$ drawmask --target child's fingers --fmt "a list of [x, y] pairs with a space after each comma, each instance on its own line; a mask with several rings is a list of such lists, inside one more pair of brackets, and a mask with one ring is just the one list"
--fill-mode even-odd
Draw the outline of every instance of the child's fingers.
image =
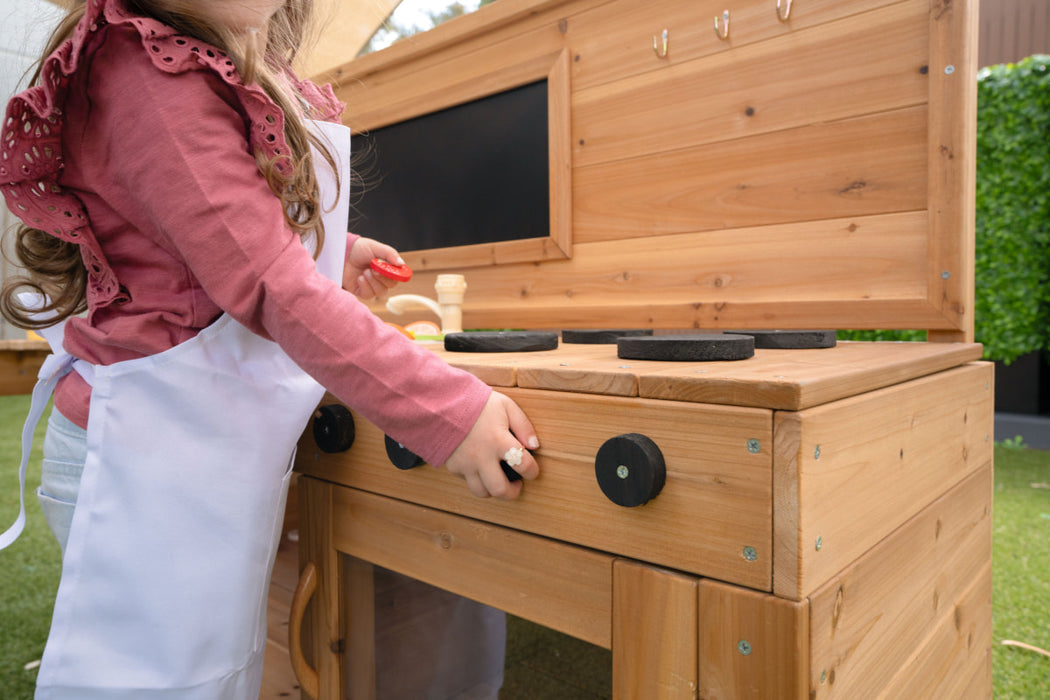
[[497, 461], [496, 465], [487, 465], [480, 471], [481, 479], [488, 495], [501, 500], [513, 500], [519, 496], [522, 488], [521, 481], [509, 481]]
[[363, 299], [382, 298], [396, 283], [372, 272], [371, 270], [367, 270], [358, 277], [356, 295]]
[[469, 489], [474, 496], [480, 498], [488, 498], [491, 494], [483, 479], [482, 475], [478, 472], [473, 472], [462, 475]]
[[[539, 449], [539, 442], [535, 429], [522, 409], [514, 402], [508, 398], [505, 403], [509, 428], [514, 435], [524, 446], [531, 450]], [[528, 451], [524, 451], [520, 457], [520, 464], [510, 464], [514, 469], [526, 479], [535, 479], [539, 472], [538, 464]]]

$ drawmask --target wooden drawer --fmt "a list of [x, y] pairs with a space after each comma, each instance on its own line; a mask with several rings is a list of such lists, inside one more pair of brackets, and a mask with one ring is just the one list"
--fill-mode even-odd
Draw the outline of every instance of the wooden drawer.
[[[519, 500], [510, 503], [473, 498], [460, 479], [427, 466], [400, 472], [387, 458], [383, 433], [363, 419], [355, 418], [356, 436], [353, 446], [342, 454], [321, 454], [308, 436], [300, 446], [299, 470], [319, 478], [603, 551], [770, 591], [772, 566], [772, 410], [509, 388], [503, 390], [527, 412], [541, 437], [542, 448], [536, 453], [542, 472], [540, 479], [527, 483]], [[606, 499], [595, 479], [594, 456], [606, 440], [625, 433], [643, 433], [655, 442], [666, 461], [666, 482], [659, 496], [642, 506], [627, 509]]]

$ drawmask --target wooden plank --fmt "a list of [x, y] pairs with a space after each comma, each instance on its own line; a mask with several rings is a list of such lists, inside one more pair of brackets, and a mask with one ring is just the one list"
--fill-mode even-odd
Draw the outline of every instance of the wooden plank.
[[774, 466], [774, 592], [790, 600], [804, 598], [959, 481], [990, 464], [992, 456], [993, 394], [991, 363], [975, 363], [907, 383], [795, 413], [775, 413], [775, 435], [778, 441]]
[[643, 365], [635, 364], [639, 376], [639, 393], [643, 397], [749, 406], [763, 406], [784, 410], [802, 410], [890, 386], [955, 367], [981, 358], [981, 345], [971, 344], [898, 343], [890, 342], [843, 342], [832, 348], [802, 351], [792, 350], [756, 350], [755, 357], [748, 361], [696, 364], [680, 364], [672, 368], [661, 367], [652, 372], [643, 372]]
[[[823, 124], [816, 124], [725, 142], [689, 147], [666, 153], [653, 153], [632, 159], [629, 167], [617, 162], [574, 168], [574, 240], [576, 244], [677, 233], [737, 228], [925, 209], [927, 202], [927, 154], [925, 133], [928, 116], [925, 105]], [[820, 274], [823, 269], [810, 268], [811, 274]], [[742, 248], [737, 253], [746, 256], [748, 251]]]
[[264, 648], [264, 670], [260, 689], [259, 700], [281, 700], [282, 698], [301, 697], [299, 685], [294, 675], [289, 661], [287, 649], [272, 639], [268, 638]]
[[299, 560], [300, 571], [310, 562], [317, 568], [318, 587], [307, 608], [303, 626], [303, 650], [307, 663], [319, 674], [321, 698], [339, 697], [343, 686], [341, 665], [338, 650], [344, 634], [339, 613], [340, 607], [339, 573], [337, 555], [332, 545], [331, 532], [332, 502], [332, 486], [311, 478], [299, 477], [299, 510], [310, 515], [300, 521]]
[[39, 369], [50, 352], [47, 342], [24, 340], [0, 341], [0, 395], [31, 394], [36, 382]]
[[[928, 100], [929, 78], [925, 67], [928, 49], [928, 0], [912, 0], [817, 26], [783, 33], [769, 40], [716, 53], [708, 58], [670, 63], [666, 68], [608, 82], [588, 89], [577, 86], [573, 106], [573, 125], [577, 140], [573, 160], [580, 167], [615, 161], [853, 117], [923, 104]], [[679, 3], [679, 13], [688, 12], [695, 22], [695, 8]], [[777, 22], [772, 12], [763, 18], [771, 30]], [[845, 55], [864, 55], [863, 62], [841, 60]]]
[[519, 369], [518, 386], [527, 388], [629, 397], [638, 396], [638, 381], [636, 364], [617, 358], [616, 345], [585, 346], [575, 347], [563, 344], [555, 356], [546, 358], [544, 362], [533, 362]]
[[[520, 34], [536, 27], [557, 24], [570, 13], [599, 5], [610, 0], [591, 0], [587, 2], [568, 0], [504, 0], [499, 3], [451, 20], [423, 33], [414, 35], [387, 48], [347, 62], [333, 70], [330, 75], [333, 84], [346, 88], [363, 87], [378, 74], [395, 76], [411, 73], [415, 68], [415, 62], [439, 55], [445, 60], [476, 51], [481, 46], [498, 44], [508, 36]], [[365, 89], [361, 94], [366, 94], [371, 90]]]
[[611, 648], [612, 557], [448, 513], [346, 488], [335, 488], [333, 518], [333, 545], [340, 551], [503, 610], [605, 648]]
[[468, 353], [443, 351], [443, 347], [435, 348], [435, 352], [453, 366], [470, 372], [491, 386], [500, 387], [521, 386], [521, 375], [528, 372], [530, 367], [565, 363], [578, 364], [602, 352], [590, 346], [559, 345], [558, 349], [547, 351], [504, 353]]
[[809, 667], [809, 605], [807, 601], [795, 602], [709, 580], [701, 580], [699, 588], [700, 650], [699, 664], [700, 698], [792, 698], [800, 700], [807, 697], [806, 671]]
[[954, 326], [952, 335], [935, 335], [933, 339], [954, 342], [969, 342], [973, 340], [975, 213], [978, 0], [931, 0], [929, 20], [930, 42], [930, 105], [928, 131], [928, 209], [930, 213], [930, 249], [927, 255], [930, 300], [939, 301], [944, 314]]
[[376, 622], [374, 568], [372, 564], [353, 557], [341, 557], [342, 570], [343, 624], [347, 634], [346, 653], [344, 657], [347, 693], [349, 700], [375, 700], [377, 695], [376, 680]]
[[[990, 674], [985, 674], [991, 645], [991, 591], [990, 586], [992, 469], [989, 461], [810, 596], [812, 659], [809, 683], [812, 698], [897, 697], [987, 697], [990, 693]], [[959, 694], [959, 681], [976, 677], [980, 684]]]
[[[644, 246], [626, 246], [620, 241], [576, 245], [574, 258], [557, 264], [480, 267], [467, 270], [468, 290], [463, 308], [466, 327], [573, 328], [630, 327], [659, 328], [728, 328], [757, 327], [796, 328], [929, 327], [944, 322], [942, 313], [925, 297], [924, 262], [928, 221], [924, 212], [906, 213], [647, 237]], [[405, 287], [404, 292], [432, 295], [437, 273], [422, 271]], [[384, 318], [401, 324], [408, 317], [392, 316], [378, 302], [371, 307]], [[415, 267], [421, 254], [408, 252], [403, 257]]]
[[298, 580], [297, 545], [286, 539], [280, 543], [269, 588], [267, 622], [267, 637], [287, 651], [288, 643], [288, 634], [289, 612], [294, 591]]
[[535, 29], [519, 28], [488, 37], [486, 44], [499, 39], [498, 47], [474, 44], [463, 45], [473, 50], [435, 56], [425, 62], [407, 67], [405, 71], [391, 71], [354, 82], [340, 80], [341, 86], [335, 89], [337, 97], [356, 107], [344, 114], [343, 121], [356, 133], [361, 133], [485, 97], [546, 78], [565, 48], [565, 36], [554, 21]]
[[[721, 15], [727, 7], [724, 0], [700, 0], [684, 3], [679, 0], [649, 0], [642, 2], [618, 0], [583, 14], [569, 24], [573, 50], [581, 58], [574, 63], [573, 83], [584, 89], [649, 72], [657, 71], [708, 56], [733, 52], [781, 36], [889, 5], [901, 0], [807, 0], [804, 8], [796, 6], [788, 22], [779, 22], [768, 1], [739, 2], [733, 5], [731, 15], [732, 27], [729, 42], [720, 41], [712, 31], [712, 17]], [[651, 38], [665, 28], [669, 30], [669, 51], [666, 58], [659, 58], [652, 49]]]
[[888, 686], [885, 697], [923, 697], [992, 698], [992, 567], [989, 559], [982, 571], [957, 601], [952, 616], [945, 615], [931, 632], [919, 653], [912, 656]]
[[267, 611], [267, 636], [264, 658], [263, 680], [259, 696], [260, 700], [275, 700], [299, 695], [299, 686], [291, 666], [288, 649], [288, 617], [292, 596], [298, 577], [298, 545], [294, 542], [284, 538], [279, 547], [269, 589]]
[[0, 351], [7, 352], [11, 351], [18, 352], [37, 352], [46, 354], [50, 353], [50, 346], [46, 341], [38, 339], [14, 339], [0, 340]]
[[612, 621], [613, 695], [618, 699], [648, 698], [653, 700], [692, 699], [697, 695], [698, 623], [698, 579], [620, 559], [613, 563], [613, 617]]
[[[443, 470], [425, 466], [408, 471], [397, 470], [386, 457], [383, 432], [358, 417], [353, 448], [339, 455], [319, 454], [308, 435], [300, 444], [301, 463], [315, 477], [610, 553], [769, 591], [771, 585], [772, 413], [767, 410], [517, 389], [504, 389], [527, 413], [540, 436], [541, 448], [534, 453], [540, 467], [540, 477], [525, 484], [521, 497], [512, 502], [473, 498], [460, 479]], [[594, 457], [606, 440], [627, 433], [643, 433], [661, 449], [666, 465], [666, 482], [660, 494], [644, 505], [629, 509], [615, 504], [603, 494], [595, 478]]]

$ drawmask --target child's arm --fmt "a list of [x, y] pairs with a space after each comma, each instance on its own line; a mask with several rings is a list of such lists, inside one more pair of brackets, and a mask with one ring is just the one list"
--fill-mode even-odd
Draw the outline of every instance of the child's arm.
[[[498, 463], [509, 449], [525, 447], [536, 449], [539, 445], [534, 428], [520, 407], [505, 395], [492, 392], [476, 422], [462, 442], [451, 454], [445, 465], [449, 472], [463, 478], [475, 496], [514, 499], [519, 495], [522, 487], [521, 482], [509, 482]], [[343, 288], [366, 300], [375, 297], [381, 297], [396, 284], [395, 280], [374, 273], [369, 266], [373, 258], [379, 258], [399, 265], [404, 263], [393, 247], [364, 237], [354, 240], [346, 259], [343, 278]], [[523, 451], [521, 462], [513, 467], [523, 478], [534, 479], [539, 473], [538, 465], [528, 451]]]

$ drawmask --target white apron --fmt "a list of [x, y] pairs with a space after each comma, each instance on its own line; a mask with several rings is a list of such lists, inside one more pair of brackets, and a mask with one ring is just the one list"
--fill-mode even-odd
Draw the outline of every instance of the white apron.
[[[225, 315], [194, 338], [160, 354], [107, 366], [85, 367], [55, 355], [42, 370], [26, 430], [30, 436], [57, 378], [72, 366], [92, 382], [86, 461], [66, 551], [51, 629], [38, 676], [36, 699], [101, 699], [257, 700], [261, 686], [269, 581], [281, 529], [295, 445], [324, 389], [295, 365], [275, 343], [262, 339]], [[349, 182], [349, 129], [336, 124], [316, 124], [342, 170], [339, 205], [324, 214], [326, 241], [317, 263], [319, 270], [338, 282], [344, 264]], [[322, 199], [326, 209], [334, 200], [334, 177], [317, 157]], [[0, 539], [0, 546], [20, 532], [23, 514]], [[20, 479], [24, 485], [25, 456]]]

